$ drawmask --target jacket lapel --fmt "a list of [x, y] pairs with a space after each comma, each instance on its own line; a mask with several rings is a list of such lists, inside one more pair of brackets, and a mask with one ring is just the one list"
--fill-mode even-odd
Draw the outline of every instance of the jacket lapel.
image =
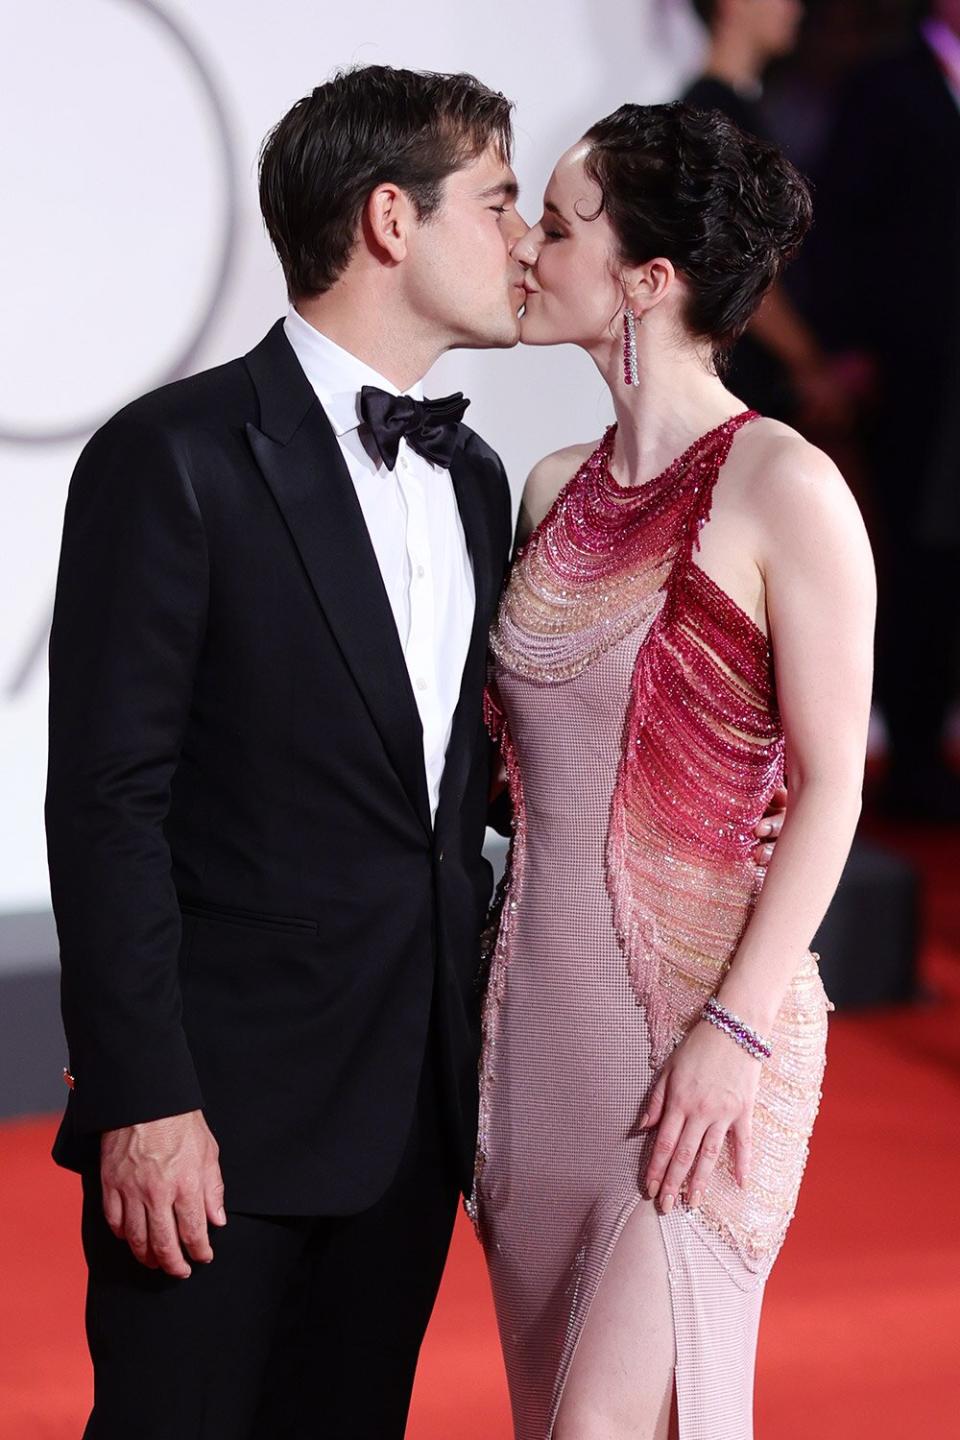
[[392, 763], [426, 831], [432, 833], [424, 764], [422, 729], [390, 603], [356, 493], [338, 441], [278, 322], [245, 361], [261, 401], [260, 426], [246, 425], [252, 452], [281, 512], [320, 605]]

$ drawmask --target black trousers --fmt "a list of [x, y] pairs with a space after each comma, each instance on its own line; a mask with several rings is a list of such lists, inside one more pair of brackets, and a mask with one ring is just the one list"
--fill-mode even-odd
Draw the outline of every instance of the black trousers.
[[215, 1260], [181, 1281], [142, 1267], [103, 1220], [98, 1174], [84, 1178], [83, 1240], [88, 1267], [87, 1334], [94, 1367], [95, 1401], [83, 1440], [402, 1440], [419, 1349], [434, 1303], [451, 1237], [459, 1192], [441, 1122], [431, 1045], [425, 1060], [412, 1130], [398, 1173], [381, 1199], [369, 1211], [343, 1218], [284, 1218], [229, 1212], [226, 1228], [212, 1231]]

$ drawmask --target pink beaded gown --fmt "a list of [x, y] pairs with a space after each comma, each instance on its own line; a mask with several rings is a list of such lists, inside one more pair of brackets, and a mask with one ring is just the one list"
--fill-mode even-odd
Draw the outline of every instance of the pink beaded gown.
[[[659, 477], [637, 488], [622, 488], [609, 473], [613, 428], [560, 495], [517, 558], [493, 632], [488, 721], [505, 757], [515, 814], [510, 860], [498, 900], [485, 1009], [477, 1178], [470, 1208], [486, 1250], [509, 1382], [516, 1440], [548, 1440], [590, 1306], [618, 1239], [638, 1204], [653, 1135], [637, 1128], [658, 1070], [718, 987], [749, 917], [763, 878], [752, 858], [753, 832], [783, 774], [784, 745], [768, 639], [695, 561], [699, 532], [709, 515], [713, 487], [737, 431], [756, 416], [748, 410], [703, 437]], [[755, 1111], [753, 1167], [744, 1190], [735, 1184], [728, 1141], [698, 1210], [681, 1201], [644, 1231], [665, 1252], [680, 1440], [750, 1440], [753, 1372], [763, 1286], [792, 1217], [820, 1095], [829, 1007], [813, 955], [807, 953], [794, 976], [772, 1032], [773, 1058], [764, 1064]]]

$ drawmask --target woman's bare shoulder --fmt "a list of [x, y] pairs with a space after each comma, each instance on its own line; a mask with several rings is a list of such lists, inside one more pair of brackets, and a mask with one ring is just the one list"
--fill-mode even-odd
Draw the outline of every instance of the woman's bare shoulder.
[[790, 426], [778, 421], [764, 418], [742, 431], [739, 461], [736, 467], [737, 478], [756, 513], [768, 521], [792, 523], [798, 509], [815, 512], [826, 506], [856, 512], [857, 508], [845, 479], [832, 459]]
[[522, 544], [546, 516], [560, 492], [595, 450], [598, 442], [568, 446], [548, 454], [535, 464], [527, 477], [521, 499], [517, 530], [517, 541]]
[[788, 425], [765, 418], [746, 428], [738, 475], [752, 512], [760, 524], [768, 546], [775, 546], [777, 551], [827, 547], [833, 542], [868, 552], [864, 523], [856, 501], [837, 465], [828, 455]]

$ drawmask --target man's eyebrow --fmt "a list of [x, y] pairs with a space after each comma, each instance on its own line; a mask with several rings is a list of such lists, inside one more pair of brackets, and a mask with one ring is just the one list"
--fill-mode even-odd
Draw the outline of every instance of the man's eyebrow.
[[557, 206], [552, 201], [544, 200], [544, 209], [553, 214], [565, 224], [569, 224], [566, 218]]
[[484, 199], [499, 197], [515, 200], [519, 193], [519, 184], [515, 181], [502, 181], [482, 191], [479, 198]]

